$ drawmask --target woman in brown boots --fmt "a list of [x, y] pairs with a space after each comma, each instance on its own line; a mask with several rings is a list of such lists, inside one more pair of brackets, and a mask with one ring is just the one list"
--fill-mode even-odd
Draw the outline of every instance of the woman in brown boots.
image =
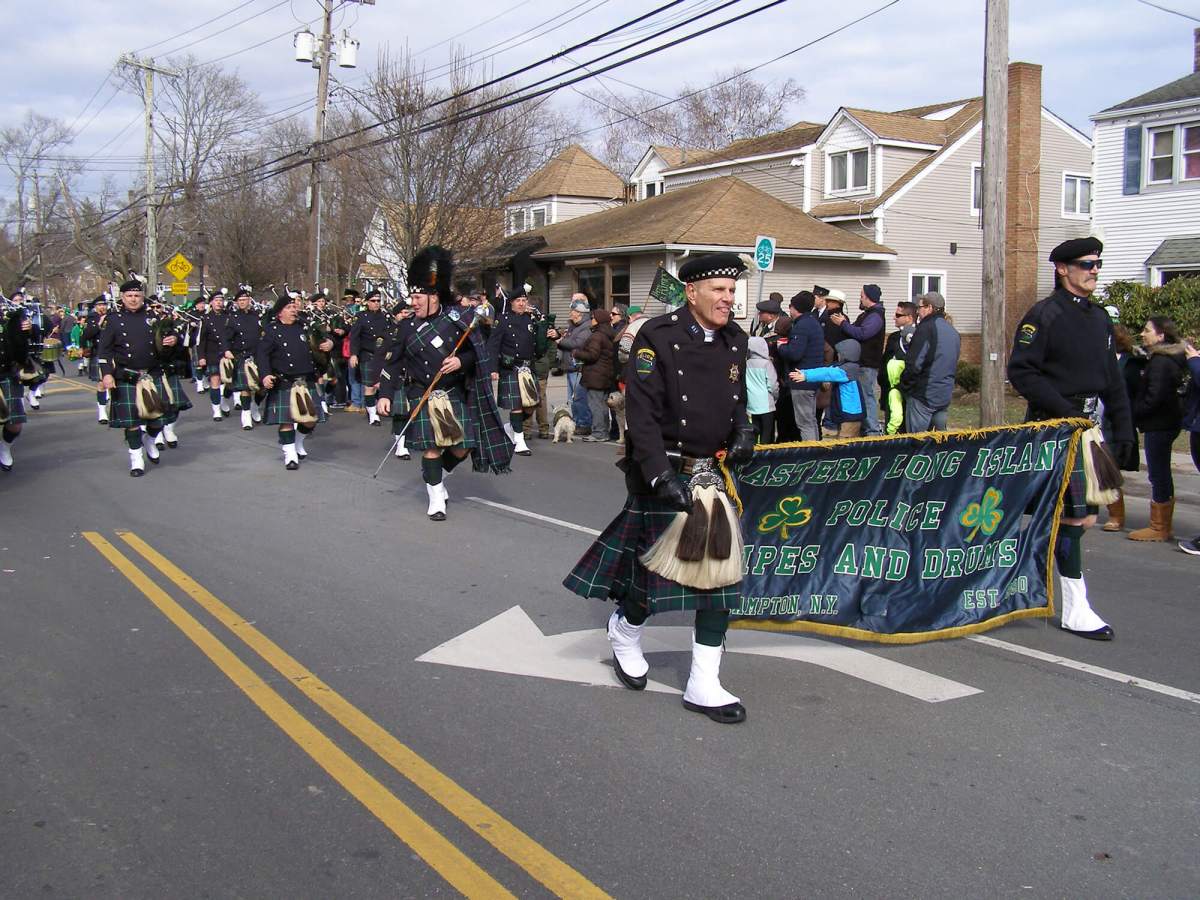
[[1181, 432], [1182, 416], [1180, 389], [1186, 369], [1185, 345], [1181, 342], [1175, 322], [1167, 317], [1152, 317], [1147, 322], [1141, 334], [1142, 345], [1149, 356], [1133, 406], [1134, 423], [1144, 436], [1145, 456], [1152, 495], [1149, 527], [1130, 532], [1129, 539], [1139, 541], [1167, 541], [1171, 539], [1174, 502], [1174, 489], [1171, 467], [1172, 445]]

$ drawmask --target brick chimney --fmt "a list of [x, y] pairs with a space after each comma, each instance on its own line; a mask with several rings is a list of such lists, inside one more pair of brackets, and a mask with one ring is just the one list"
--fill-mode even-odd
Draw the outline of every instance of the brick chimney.
[[1040, 217], [1041, 89], [1042, 66], [1030, 63], [1012, 62], [1008, 68], [1007, 174], [1006, 193], [1006, 329], [1009, 347], [1018, 322], [1037, 300], [1039, 255], [1038, 236]]

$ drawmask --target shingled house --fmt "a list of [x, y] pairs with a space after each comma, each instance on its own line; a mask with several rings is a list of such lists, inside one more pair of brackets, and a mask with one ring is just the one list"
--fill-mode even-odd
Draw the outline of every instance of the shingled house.
[[1095, 194], [1094, 222], [1105, 243], [1101, 286], [1117, 280], [1130, 280], [1158, 286], [1180, 276], [1200, 277], [1200, 29], [1194, 31], [1193, 73], [1108, 108], [1093, 116], [1097, 183]]
[[[521, 247], [546, 272], [552, 305], [563, 304], [573, 289], [586, 288], [607, 303], [642, 299], [658, 262], [674, 273], [683, 255], [715, 248], [750, 252], [756, 234], [777, 238], [778, 260], [774, 271], [765, 275], [764, 289], [790, 295], [815, 283], [845, 290], [853, 310], [862, 283], [879, 283], [887, 306], [929, 290], [940, 290], [965, 340], [965, 355], [977, 357], [982, 298], [980, 221], [982, 101], [976, 97], [890, 112], [843, 107], [826, 124], [806, 122], [705, 153], [690, 152], [683, 163], [657, 171], [663, 192], [621, 210], [596, 214], [587, 220], [523, 233]], [[1055, 243], [1090, 232], [1089, 211], [1080, 198], [1091, 192], [1091, 140], [1041, 105], [1041, 66], [1016, 62], [1009, 68], [1007, 286], [1007, 316], [1011, 328], [1031, 304], [1051, 290], [1052, 274], [1046, 258]], [[700, 210], [689, 201], [708, 183], [710, 207]], [[738, 306], [746, 322], [754, 309]], [[670, 218], [685, 211], [690, 217], [674, 223]], [[643, 220], [661, 223], [650, 233]]]

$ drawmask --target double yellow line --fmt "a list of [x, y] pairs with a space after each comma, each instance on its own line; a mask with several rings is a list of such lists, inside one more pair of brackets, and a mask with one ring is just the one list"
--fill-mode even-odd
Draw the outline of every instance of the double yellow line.
[[[417, 754], [317, 677], [201, 585], [132, 532], [117, 531], [118, 536], [154, 568], [222, 624], [316, 704], [395, 769], [556, 896], [576, 898], [607, 898], [602, 890]], [[83, 532], [84, 538], [138, 589], [291, 739], [453, 887], [467, 897], [512, 897], [511, 893], [364, 769], [302, 715], [116, 547], [97, 532]]]

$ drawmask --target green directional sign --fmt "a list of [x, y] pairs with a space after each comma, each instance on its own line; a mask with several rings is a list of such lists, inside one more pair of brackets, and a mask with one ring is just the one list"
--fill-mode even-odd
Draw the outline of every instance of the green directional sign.
[[765, 236], [758, 236], [756, 240], [754, 257], [757, 268], [760, 272], [772, 271], [773, 267], [776, 246], [776, 242], [773, 237]]

